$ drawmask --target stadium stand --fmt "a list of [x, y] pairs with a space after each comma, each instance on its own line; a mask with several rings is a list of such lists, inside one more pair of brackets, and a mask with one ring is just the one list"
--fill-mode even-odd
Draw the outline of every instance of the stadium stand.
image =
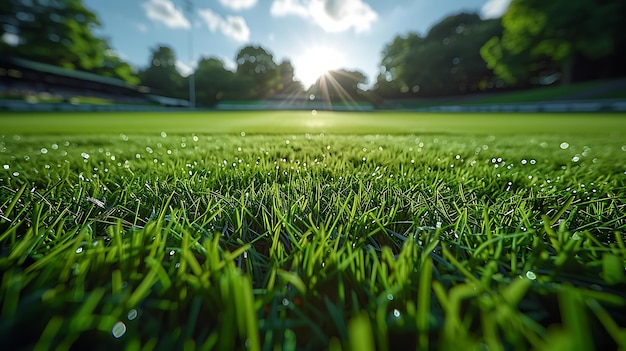
[[94, 110], [147, 109], [156, 109], [164, 107], [189, 107], [189, 101], [160, 96], [149, 93], [149, 88], [131, 85], [120, 79], [103, 76], [87, 72], [67, 69], [51, 65], [18, 58], [0, 58], [0, 109], [21, 110], [40, 110], [44, 109], [81, 110], [90, 109]]

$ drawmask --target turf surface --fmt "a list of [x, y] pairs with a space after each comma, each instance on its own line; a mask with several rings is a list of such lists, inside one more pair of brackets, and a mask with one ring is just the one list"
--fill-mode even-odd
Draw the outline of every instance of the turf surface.
[[286, 112], [232, 113], [112, 114], [3, 114], [0, 141], [0, 339], [11, 349], [195, 349], [310, 350], [477, 349], [502, 350], [609, 349], [626, 348], [626, 246], [626, 143], [623, 114], [491, 114], [325, 113]]
[[427, 134], [431, 133], [448, 134], [512, 134], [523, 133], [546, 134], [578, 134], [620, 137], [626, 135], [626, 119], [623, 114], [611, 113], [417, 113], [405, 112], [356, 112], [348, 113], [320, 111], [314, 114], [310, 111], [218, 112], [195, 112], [180, 111], [174, 112], [76, 113], [0, 113], [1, 132], [5, 134], [86, 134], [123, 133], [152, 134], [164, 131], [170, 133], [229, 134], [302, 134], [306, 133], [347, 134]]

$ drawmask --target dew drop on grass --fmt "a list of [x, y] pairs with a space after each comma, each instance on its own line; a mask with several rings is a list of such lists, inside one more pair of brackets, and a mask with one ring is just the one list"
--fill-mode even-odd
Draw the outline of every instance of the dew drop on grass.
[[569, 148], [570, 145], [566, 142], [562, 142], [560, 145], [560, 148], [564, 150]]
[[138, 315], [138, 311], [135, 309], [130, 309], [127, 315], [128, 320], [134, 320]]
[[283, 298], [282, 303], [283, 306], [288, 306], [289, 304], [289, 300], [287, 298]]
[[10, 168], [10, 165], [6, 164], [4, 164], [3, 167], [6, 171], [7, 170]]
[[401, 314], [399, 310], [398, 309], [394, 309], [393, 312], [394, 317], [399, 318], [400, 318]]
[[536, 274], [534, 272], [530, 271], [529, 270], [526, 274], [526, 277], [531, 280], [535, 280], [536, 278]]
[[125, 324], [123, 322], [119, 321], [113, 326], [112, 330], [112, 334], [115, 338], [119, 338], [123, 336], [126, 332], [127, 329]]
[[394, 298], [393, 294], [389, 293], [387, 295], [387, 299], [390, 301], [394, 300]]
[[84, 249], [83, 249], [82, 245], [81, 247], [78, 247], [75, 252], [78, 254], [82, 253]]

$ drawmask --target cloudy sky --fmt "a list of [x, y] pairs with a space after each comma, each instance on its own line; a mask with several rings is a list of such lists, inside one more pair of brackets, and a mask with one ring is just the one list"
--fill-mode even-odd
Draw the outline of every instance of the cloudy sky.
[[[201, 57], [216, 57], [222, 59], [230, 69], [234, 69], [234, 59], [238, 51], [247, 44], [261, 45], [273, 54], [277, 63], [288, 58], [295, 68], [295, 77], [309, 85], [324, 70], [342, 68], [358, 70], [368, 75], [370, 85], [375, 81], [382, 50], [395, 36], [413, 32], [422, 34], [444, 17], [462, 12], [476, 12], [485, 18], [498, 17], [505, 11], [510, 0], [190, 0], [84, 0], [85, 6], [97, 14], [103, 25], [100, 35], [107, 38], [115, 51], [135, 67], [142, 68], [148, 65], [151, 49], [165, 44], [175, 50], [180, 73], [188, 74], [189, 68]], [[192, 14], [184, 10], [190, 1], [193, 5]], [[190, 37], [193, 44], [190, 52]]]

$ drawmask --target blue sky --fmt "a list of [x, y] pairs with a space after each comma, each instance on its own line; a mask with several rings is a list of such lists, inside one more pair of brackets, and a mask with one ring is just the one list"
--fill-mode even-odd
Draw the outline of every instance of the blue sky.
[[[159, 45], [167, 45], [175, 51], [180, 72], [187, 75], [190, 67], [201, 57], [216, 57], [222, 59], [230, 69], [234, 69], [234, 58], [241, 48], [249, 44], [260, 45], [271, 52], [277, 62], [287, 59], [292, 61], [297, 79], [309, 85], [323, 70], [342, 68], [362, 71], [368, 77], [370, 85], [375, 81], [382, 50], [395, 36], [413, 32], [423, 34], [444, 17], [464, 11], [478, 13], [485, 18], [499, 17], [505, 10], [510, 0], [284, 0], [193, 0], [193, 16], [184, 11], [186, 0], [84, 0], [85, 6], [97, 14], [103, 25], [98, 35], [108, 38], [111, 46], [120, 56], [135, 67], [142, 68], [148, 65], [151, 49]], [[189, 40], [191, 36], [194, 58], [190, 59]]]

